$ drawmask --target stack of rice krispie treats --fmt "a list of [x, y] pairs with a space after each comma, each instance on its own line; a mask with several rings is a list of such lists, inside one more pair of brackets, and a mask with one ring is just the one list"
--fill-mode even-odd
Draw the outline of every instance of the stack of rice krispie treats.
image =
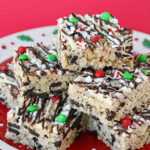
[[141, 54], [135, 55], [133, 52], [132, 30], [120, 27], [116, 18], [106, 11], [101, 14], [93, 15], [87, 14], [83, 16], [74, 14], [73, 13], [68, 17], [58, 19], [58, 32], [50, 46], [46, 46], [42, 43], [38, 43], [34, 46], [25, 47], [21, 46], [15, 49], [12, 63], [5, 66], [1, 66], [0, 71], [0, 100], [5, 101], [10, 108], [7, 117], [8, 122], [6, 136], [8, 138], [38, 150], [64, 150], [68, 148], [80, 134], [87, 129], [92, 132], [96, 133], [98, 138], [102, 140], [113, 150], [132, 150], [140, 148], [150, 143], [150, 81], [150, 54], [145, 55]]
[[78, 74], [76, 78], [70, 82], [68, 92], [69, 97], [68, 100], [73, 108], [88, 115], [88, 122], [87, 126], [88, 130], [92, 131], [97, 133], [99, 139], [103, 140], [112, 150], [121, 150], [136, 149], [150, 143], [149, 120], [150, 111], [148, 105], [150, 98], [149, 92], [150, 88], [149, 71], [149, 56], [140, 55], [136, 56], [133, 52], [132, 30], [120, 27], [117, 19], [107, 12], [105, 12], [100, 15], [90, 15], [88, 14], [84, 16], [73, 14], [71, 14], [69, 18], [65, 17], [58, 20], [58, 59], [63, 68], [78, 72]]

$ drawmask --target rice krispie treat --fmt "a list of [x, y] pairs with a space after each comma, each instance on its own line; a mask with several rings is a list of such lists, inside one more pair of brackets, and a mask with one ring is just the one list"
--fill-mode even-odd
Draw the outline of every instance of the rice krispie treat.
[[113, 68], [117, 68], [121, 69], [127, 66], [133, 68], [132, 42], [132, 33], [131, 29], [123, 28], [120, 27], [117, 19], [107, 12], [103, 12], [102, 14], [98, 15], [92, 15], [86, 14], [85, 16], [77, 15], [73, 13], [68, 17], [58, 19], [58, 41], [57, 39], [58, 45], [58, 58], [63, 68], [75, 71], [78, 71], [84, 68], [92, 67], [94, 69], [102, 69], [107, 66], [107, 67], [112, 66]]
[[140, 68], [139, 70], [138, 68], [133, 71], [131, 71], [128, 67], [123, 70], [124, 71], [111, 69], [92, 71], [94, 70], [88, 69], [84, 70], [75, 80], [70, 83], [68, 92], [69, 94], [69, 100], [73, 107], [74, 108], [88, 114], [95, 116], [99, 118], [108, 124], [112, 124], [113, 120], [118, 120], [128, 113], [132, 113], [132, 109], [135, 107], [139, 107], [142, 103], [146, 103], [150, 97], [149, 93], [150, 87], [150, 85], [148, 77], [144, 75]]
[[30, 90], [34, 91], [36, 93], [49, 93], [50, 91], [57, 92], [60, 87], [65, 90], [67, 89], [68, 85], [68, 81], [74, 76], [73, 73], [63, 70], [62, 69], [60, 65], [58, 64], [57, 59], [56, 46], [52, 44], [51, 48], [49, 48], [43, 45], [38, 43], [37, 46], [33, 47], [24, 47], [20, 46], [14, 53], [14, 57], [13, 61], [14, 65], [14, 71], [15, 75], [21, 94], [25, 94], [24, 93], [28, 94]]
[[13, 108], [17, 107], [22, 105], [23, 104], [19, 101], [17, 101], [17, 98], [19, 94], [19, 92], [16, 81], [14, 75], [13, 68], [12, 64], [9, 64], [9, 63], [5, 66], [0, 66], [0, 90], [1, 96], [0, 96], [2, 99], [3, 103], [6, 103], [8, 107]]
[[138, 149], [148, 144], [150, 144], [150, 107], [146, 108], [144, 108], [134, 109], [134, 114], [132, 115], [127, 115], [123, 118], [122, 118], [118, 121], [114, 122], [114, 124], [110, 126], [105, 125], [104, 122], [99, 120], [100, 119], [94, 116], [90, 117], [88, 124], [88, 130], [93, 131], [91, 132], [97, 133], [99, 139], [103, 140], [103, 142], [113, 150], [131, 150]]
[[24, 105], [22, 107], [15, 109], [11, 109], [8, 113], [7, 117], [8, 123], [7, 127], [6, 138], [11, 139], [16, 142], [23, 143], [21, 144], [26, 145], [32, 148], [36, 148], [38, 150], [64, 150], [70, 146], [79, 135], [81, 133], [85, 130], [86, 126], [86, 117], [82, 115], [82, 113], [75, 111], [77, 110], [72, 109], [70, 105], [66, 103], [66, 95], [57, 95], [57, 98], [55, 95], [51, 94], [51, 96], [47, 97], [47, 95], [35, 95], [28, 98], [24, 101]]

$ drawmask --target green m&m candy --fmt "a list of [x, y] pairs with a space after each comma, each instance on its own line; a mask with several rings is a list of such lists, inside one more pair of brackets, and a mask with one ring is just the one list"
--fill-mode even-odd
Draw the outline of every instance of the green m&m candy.
[[74, 18], [69, 18], [69, 22], [74, 23], [78, 23], [79, 22], [78, 19]]
[[143, 68], [141, 71], [145, 74], [147, 74], [147, 70]]
[[27, 60], [28, 58], [28, 56], [24, 54], [22, 55], [20, 55], [19, 58], [21, 60]]
[[54, 55], [52, 54], [49, 54], [48, 57], [49, 60], [54, 61], [58, 58]]
[[138, 60], [141, 62], [146, 62], [147, 60], [147, 56], [141, 55], [138, 57]]
[[132, 75], [130, 73], [126, 72], [127, 73], [123, 73], [123, 77], [124, 79], [128, 79], [128, 80], [132, 79]]
[[66, 121], [67, 119], [67, 117], [63, 114], [59, 114], [61, 115], [58, 115], [56, 119], [57, 119], [58, 122], [62, 123]]
[[33, 112], [37, 110], [37, 106], [33, 106], [35, 105], [32, 106], [28, 106], [27, 109], [28, 111]]
[[103, 12], [101, 15], [101, 19], [105, 21], [109, 21], [111, 17], [111, 15], [107, 12]]
[[57, 29], [53, 31], [53, 35], [54, 35], [58, 34], [58, 30]]

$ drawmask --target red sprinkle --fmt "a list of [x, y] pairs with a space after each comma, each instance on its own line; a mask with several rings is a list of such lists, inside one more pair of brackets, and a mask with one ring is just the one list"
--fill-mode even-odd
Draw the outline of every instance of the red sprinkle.
[[43, 32], [43, 34], [40, 35], [44, 37], [46, 36]]
[[17, 96], [19, 93], [19, 89], [17, 88], [13, 88], [13, 89], [16, 93]]
[[136, 41], [140, 40], [138, 38], [134, 38], [135, 42]]
[[59, 100], [61, 99], [58, 97], [51, 97], [51, 99], [54, 103], [55, 102]]
[[26, 48], [22, 46], [19, 46], [17, 52], [17, 53], [21, 53], [24, 54], [26, 52]]
[[6, 46], [4, 45], [1, 46], [2, 49], [6, 49]]
[[32, 121], [28, 118], [27, 121], [28, 122]]
[[100, 38], [98, 35], [94, 35], [96, 36], [93, 36], [89, 39], [93, 42], [98, 42]]
[[73, 31], [76, 32], [76, 30]]
[[99, 77], [103, 76], [104, 72], [103, 70], [97, 70], [95, 73], [96, 78], [97, 77]]
[[118, 32], [118, 30], [115, 30], [115, 32]]
[[15, 45], [15, 43], [13, 42], [9, 43], [12, 45]]
[[78, 40], [81, 44], [82, 40], [80, 37]]
[[113, 32], [111, 28], [108, 28], [109, 31]]
[[5, 72], [9, 70], [7, 66], [0, 66], [0, 70], [5, 71]]
[[132, 124], [130, 119], [128, 115], [125, 116], [125, 117], [121, 119], [122, 126], [127, 127], [131, 125]]

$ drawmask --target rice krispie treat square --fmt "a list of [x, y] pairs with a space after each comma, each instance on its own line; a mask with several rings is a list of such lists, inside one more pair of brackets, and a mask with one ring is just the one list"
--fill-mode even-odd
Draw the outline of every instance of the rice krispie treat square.
[[36, 93], [49, 93], [50, 91], [55, 92], [60, 92], [58, 91], [60, 88], [65, 91], [68, 87], [68, 84], [69, 80], [73, 78], [74, 74], [68, 71], [62, 69], [57, 60], [57, 56], [56, 47], [54, 43], [51, 47], [51, 48], [45, 46], [41, 43], [40, 45], [39, 43], [34, 47], [24, 47], [20, 46], [14, 53], [14, 57], [13, 61], [14, 67], [14, 72], [21, 94], [26, 95], [32, 90]]
[[48, 97], [48, 95], [36, 95], [29, 97], [28, 98], [24, 97], [24, 102], [23, 106], [15, 109], [11, 109], [8, 113], [7, 118], [8, 123], [7, 127], [6, 138], [11, 139], [16, 142], [21, 143], [28, 146], [32, 148], [36, 148], [38, 150], [64, 150], [68, 148], [74, 141], [86, 128], [86, 115], [85, 117], [82, 113], [75, 111], [77, 110], [72, 109], [70, 105], [66, 103], [67, 96], [65, 94], [63, 95], [55, 95], [51, 93]]
[[131, 29], [121, 28], [119, 24], [117, 19], [107, 12], [103, 12], [102, 14], [92, 15], [87, 14], [83, 16], [72, 13], [69, 17], [66, 17], [58, 19], [58, 38], [57, 42], [58, 48], [58, 58], [63, 68], [68, 70], [79, 71], [85, 68], [91, 67], [94, 69], [102, 69], [107, 66], [107, 67], [111, 66], [114, 68], [122, 69], [126, 66], [133, 68], [133, 58], [132, 51], [133, 47], [132, 42], [132, 33]]
[[137, 109], [134, 109], [134, 113], [131, 115], [127, 115], [123, 118], [122, 118], [118, 121], [114, 122], [113, 125], [108, 126], [102, 121], [98, 118], [92, 115], [88, 121], [88, 130], [93, 132], [96, 133], [97, 133], [98, 138], [104, 142], [107, 146], [111, 147], [112, 150], [127, 150], [131, 149], [132, 150], [141, 148], [146, 145], [149, 144], [150, 144], [150, 108], [148, 104], [148, 107], [143, 106]]
[[150, 98], [149, 91], [150, 93], [150, 82], [148, 76], [147, 76], [141, 71], [142, 70], [137, 68], [133, 71], [128, 68], [128, 67], [123, 70], [117, 70], [106, 68], [108, 69], [103, 70], [99, 70], [95, 71], [90, 69], [85, 69], [75, 80], [70, 83], [68, 92], [69, 96], [69, 100], [73, 107], [74, 108], [88, 114], [95, 116], [99, 118], [108, 124], [111, 124], [114, 120], [118, 120], [123, 117], [127, 114], [132, 112], [133, 108], [136, 107], [138, 108], [141, 104], [146, 103]]

